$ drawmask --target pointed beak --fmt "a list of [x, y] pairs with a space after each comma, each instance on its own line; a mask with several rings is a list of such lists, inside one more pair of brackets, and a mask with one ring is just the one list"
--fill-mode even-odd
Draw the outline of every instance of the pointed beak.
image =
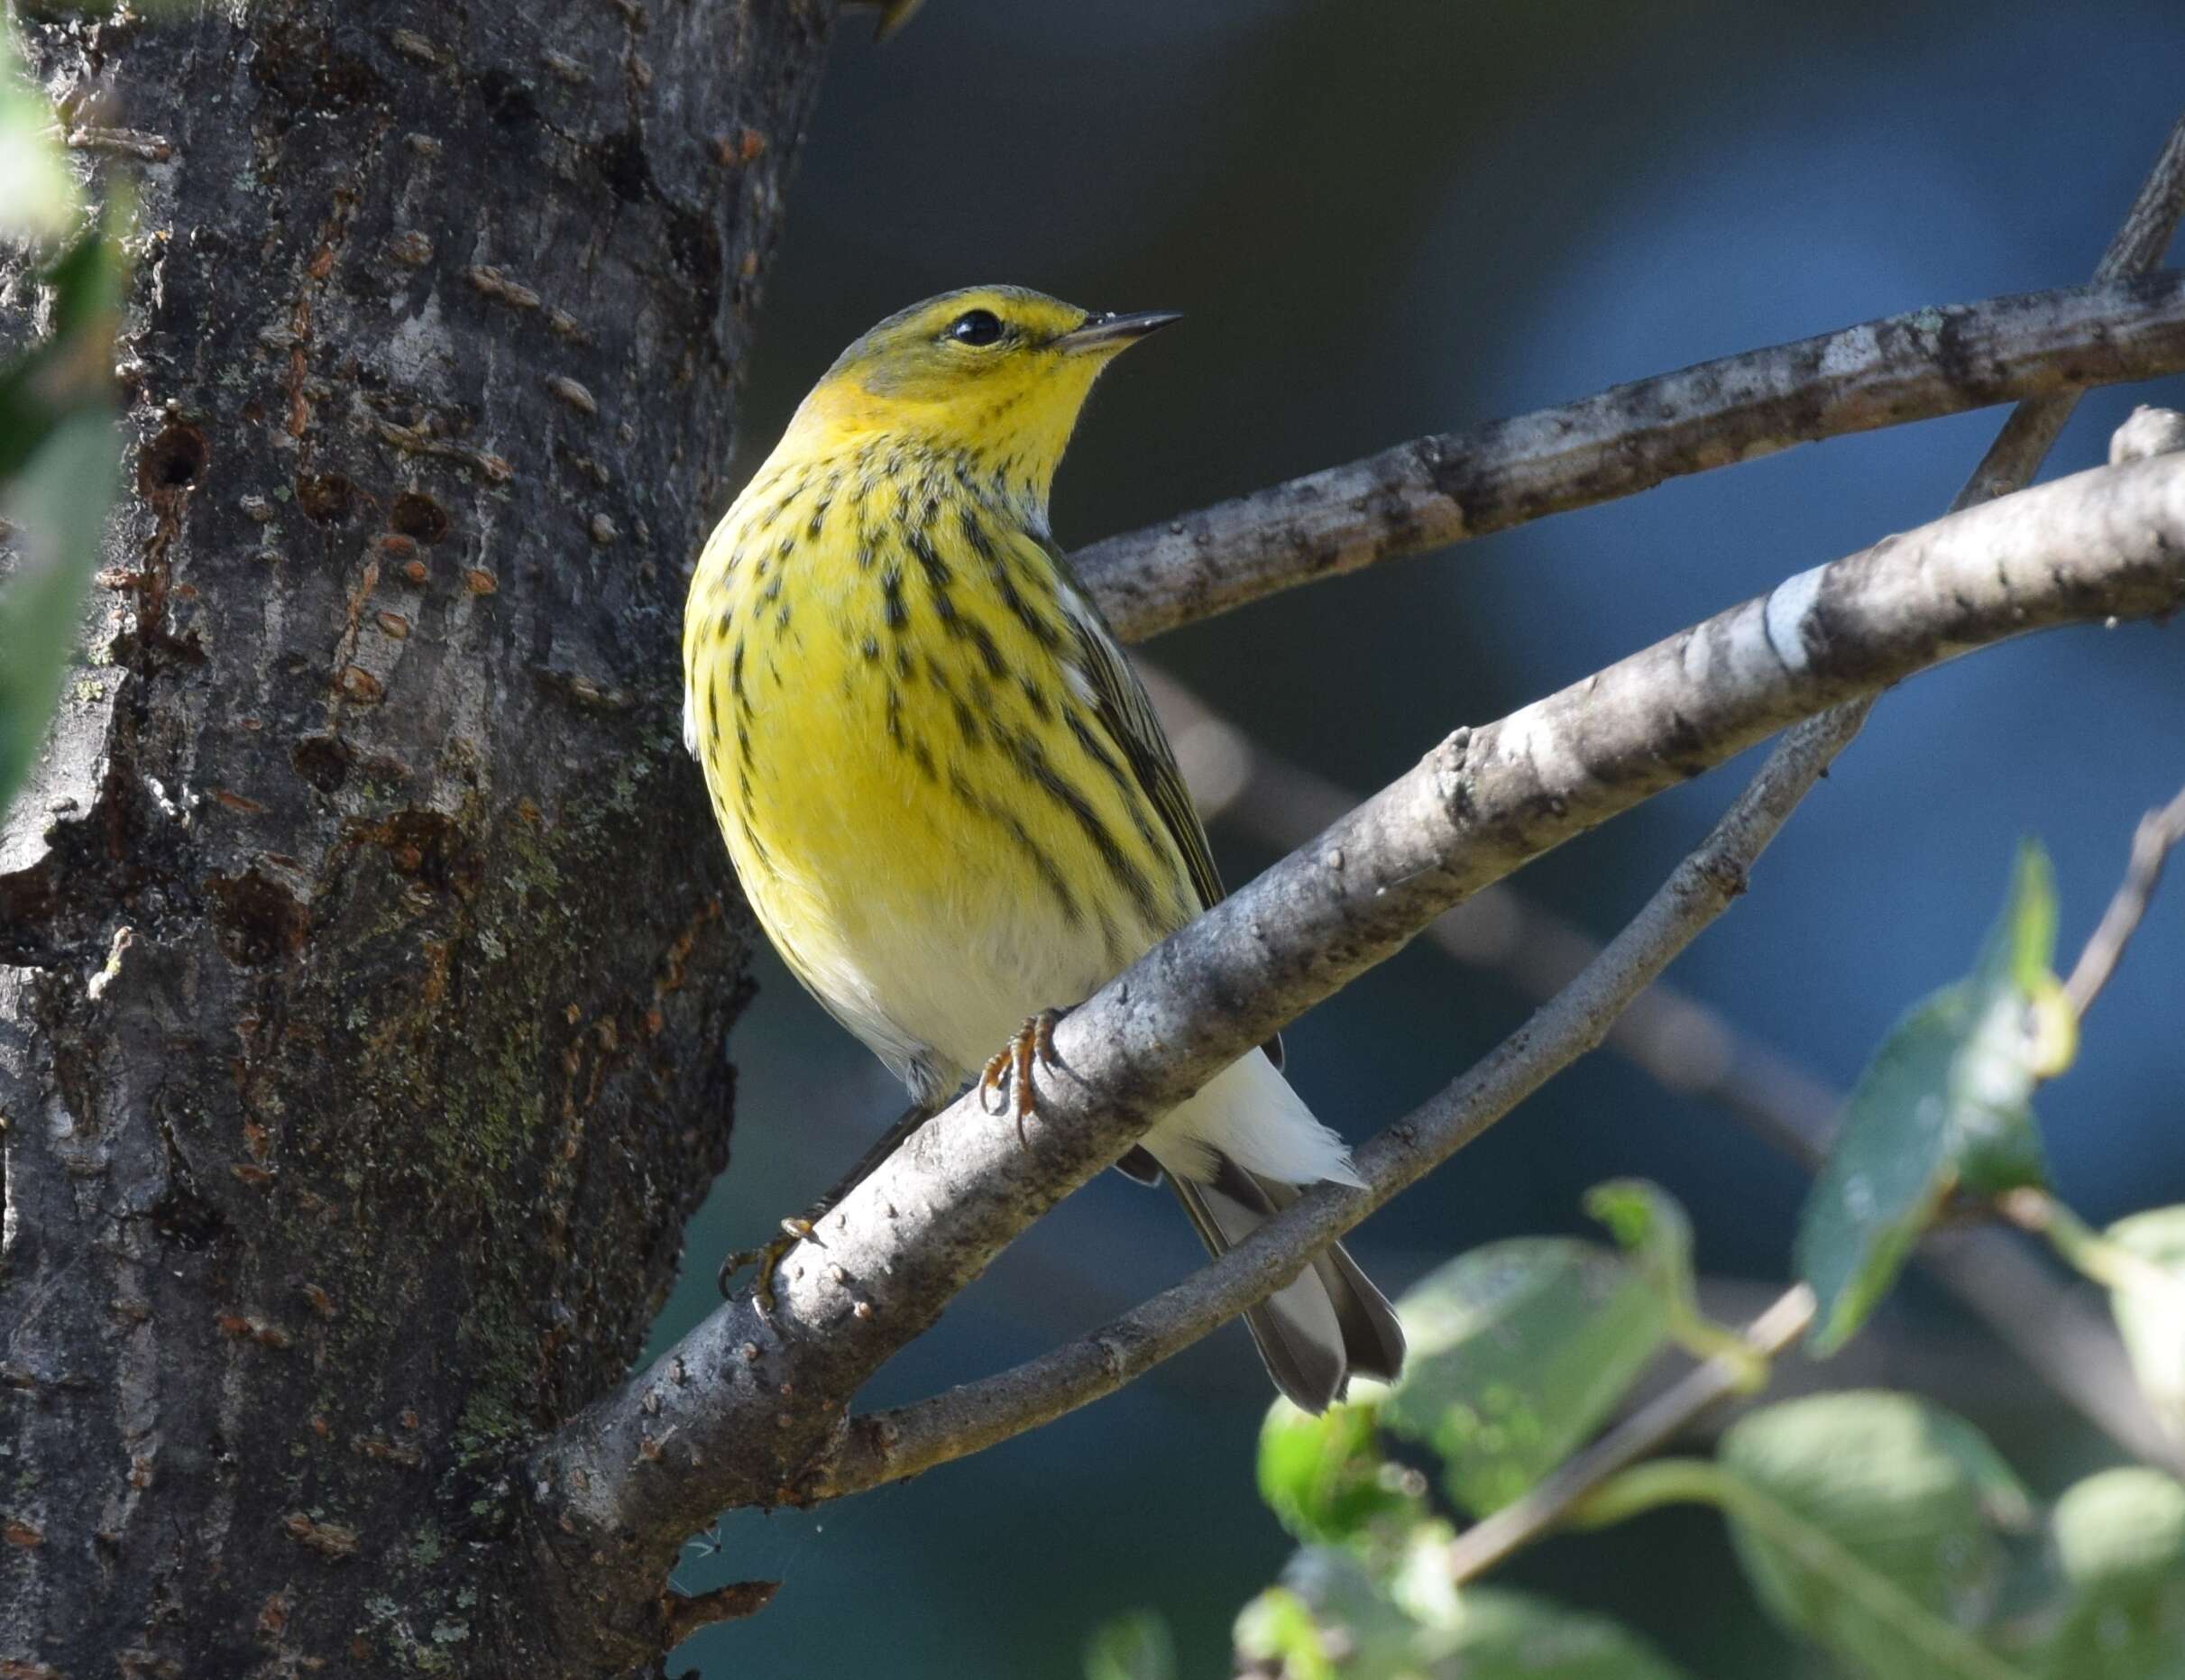
[[1156, 311], [1133, 314], [1097, 313], [1088, 316], [1084, 322], [1055, 341], [1063, 350], [1074, 353], [1085, 352], [1115, 353], [1154, 331], [1181, 318], [1179, 313]]

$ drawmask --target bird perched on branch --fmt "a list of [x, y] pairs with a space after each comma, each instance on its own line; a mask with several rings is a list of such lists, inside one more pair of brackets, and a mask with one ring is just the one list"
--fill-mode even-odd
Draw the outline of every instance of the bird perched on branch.
[[[685, 729], [747, 897], [793, 973], [910, 1088], [913, 1106], [831, 1201], [972, 1075], [1024, 1125], [1056, 1007], [1075, 1004], [1223, 895], [1206, 838], [1144, 688], [1049, 534], [1049, 487], [1088, 391], [1111, 358], [1174, 316], [1093, 314], [1022, 288], [984, 287], [944, 294], [887, 318], [849, 347], [795, 412], [785, 435], [711, 536], [692, 583], [684, 619]], [[1253, 1051], [1163, 1118], [1119, 1165], [1146, 1183], [1168, 1178], [1208, 1249], [1219, 1254], [1316, 1180], [1358, 1183], [1341, 1140], [1309, 1114], [1267, 1051]], [[1281, 1391], [1310, 1411], [1340, 1396], [1352, 1372], [1394, 1377], [1404, 1343], [1387, 1301], [1338, 1246], [1246, 1317]], [[762, 1301], [784, 1240], [758, 1254]]]

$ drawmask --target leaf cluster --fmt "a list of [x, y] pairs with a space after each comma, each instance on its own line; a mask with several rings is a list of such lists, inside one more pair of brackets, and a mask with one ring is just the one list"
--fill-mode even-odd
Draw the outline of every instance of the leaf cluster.
[[[1483, 1519], [1538, 1489], [1631, 1402], [1634, 1388], [1669, 1350], [1721, 1362], [1738, 1391], [1764, 1390], [1770, 1361], [1743, 1336], [1701, 1311], [1685, 1212], [1657, 1185], [1622, 1180], [1592, 1190], [1586, 1207], [1614, 1240], [1520, 1236], [1462, 1253], [1423, 1280], [1399, 1304], [1413, 1349], [1400, 1384], [1367, 1387], [1317, 1418], [1278, 1400], [1263, 1424], [1257, 1466], [1261, 1497], [1300, 1546], [1281, 1579], [1243, 1609], [1234, 1634], [1242, 1672], [1300, 1680], [1587, 1680], [1595, 1675], [1663, 1680], [1681, 1671], [1633, 1631], [1595, 1613], [1462, 1576], [1451, 1561], [1458, 1519]], [[1672, 1503], [1700, 1503], [1721, 1513], [1749, 1593], [1786, 1634], [1824, 1650], [1845, 1673], [1897, 1680], [2185, 1680], [2185, 1484], [2149, 1465], [2105, 1468], [2042, 1502], [1972, 1423], [1915, 1394], [1859, 1389], [1757, 1406], [1729, 1426], [1712, 1457], [1657, 1457], [1607, 1473], [1567, 1510], [1568, 1527], [1596, 1529]], [[2038, 1197], [2060, 1253], [2110, 1290], [2120, 1330], [2148, 1401], [2185, 1438], [2185, 1207], [2155, 1208], [2094, 1234], [2052, 1198], [2031, 1099], [2076, 1053], [2078, 1021], [2052, 970], [2057, 913], [2047, 856], [2030, 841], [2021, 849], [2004, 909], [1968, 975], [1915, 1005], [1886, 1039], [1849, 1097], [1832, 1150], [1803, 1211], [1794, 1257], [1815, 1306], [1806, 1351], [1825, 1359], [1854, 1336], [1936, 1221], [2014, 1194]], [[1159, 1619], [1143, 1613], [1101, 1634], [1092, 1675], [1161, 1680], [1175, 1672]]]

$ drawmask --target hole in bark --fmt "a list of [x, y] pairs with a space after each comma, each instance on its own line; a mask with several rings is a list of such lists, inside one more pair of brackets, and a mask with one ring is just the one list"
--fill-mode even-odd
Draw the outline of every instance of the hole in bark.
[[355, 489], [349, 480], [338, 474], [299, 475], [295, 486], [298, 503], [308, 518], [320, 524], [335, 524], [346, 520], [353, 503]]
[[537, 102], [529, 87], [502, 69], [491, 69], [478, 77], [476, 86], [488, 112], [497, 123], [506, 126], [527, 124], [536, 121], [538, 115]]
[[445, 510], [431, 497], [417, 491], [404, 491], [394, 497], [390, 514], [390, 522], [394, 531], [426, 545], [437, 544], [448, 535], [451, 522]]
[[649, 165], [640, 136], [633, 130], [624, 130], [605, 138], [597, 146], [596, 156], [602, 175], [616, 197], [625, 202], [636, 202], [645, 197], [651, 182]]
[[711, 319], [718, 306], [719, 291], [724, 267], [720, 230], [710, 217], [677, 212], [670, 216], [666, 231], [676, 262], [693, 281], [702, 319]]
[[410, 809], [395, 813], [375, 833], [399, 872], [441, 891], [452, 889], [466, 898], [476, 889], [480, 877], [480, 864], [460, 827], [451, 819], [432, 810]]
[[0, 876], [0, 964], [41, 967], [56, 959], [45, 932], [60, 907], [56, 885], [60, 858], [77, 849], [68, 827], [57, 831], [56, 843], [44, 860], [29, 869]]
[[353, 757], [351, 749], [335, 737], [323, 735], [309, 737], [298, 743], [291, 757], [296, 771], [319, 792], [332, 794], [339, 790], [347, 778]]
[[283, 131], [306, 110], [332, 115], [383, 101], [390, 96], [386, 84], [365, 60], [344, 50], [333, 32], [305, 21], [277, 17], [266, 23], [249, 61], [252, 80], [279, 95], [271, 116]]
[[191, 1187], [175, 1182], [188, 1170], [175, 1166], [176, 1152], [170, 1143], [170, 1184], [176, 1184], [147, 1210], [150, 1220], [163, 1238], [184, 1249], [199, 1250], [211, 1246], [224, 1233], [227, 1222], [216, 1208], [200, 1198]]
[[239, 877], [211, 877], [207, 886], [214, 903], [213, 924], [216, 940], [224, 954], [239, 966], [256, 968], [301, 950], [308, 927], [307, 911], [289, 889], [254, 868]]
[[314, 69], [312, 87], [315, 104], [323, 111], [333, 114], [387, 98], [387, 84], [363, 60], [328, 49]]
[[173, 422], [158, 434], [142, 454], [139, 464], [139, 488], [147, 495], [189, 486], [202, 475], [209, 460], [209, 447], [204, 434], [194, 427]]

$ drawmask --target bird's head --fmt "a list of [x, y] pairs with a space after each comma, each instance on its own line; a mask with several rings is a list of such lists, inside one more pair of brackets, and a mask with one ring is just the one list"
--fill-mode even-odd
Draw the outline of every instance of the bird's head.
[[1055, 469], [1094, 381], [1116, 353], [1178, 317], [1170, 313], [1096, 314], [1021, 287], [985, 286], [943, 293], [885, 319], [848, 347], [802, 405], [791, 429], [807, 445], [884, 435], [921, 445], [965, 452], [999, 471], [1004, 463], [1042, 507]]

